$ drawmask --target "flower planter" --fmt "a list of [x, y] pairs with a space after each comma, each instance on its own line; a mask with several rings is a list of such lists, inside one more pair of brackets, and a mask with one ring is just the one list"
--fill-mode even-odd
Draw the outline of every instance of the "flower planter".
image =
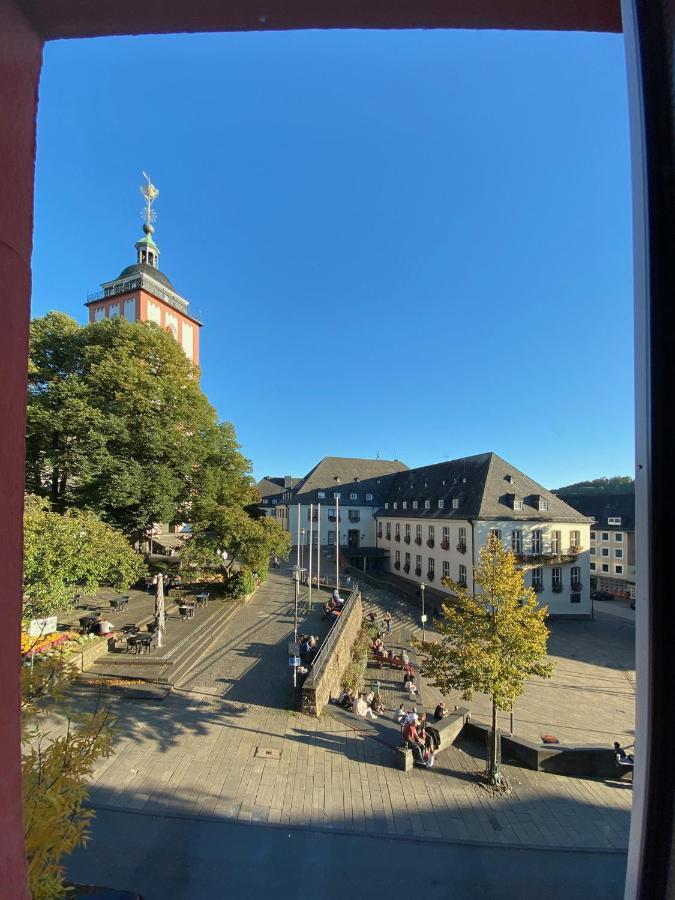
[[410, 535], [406, 535], [404, 538], [404, 540], [406, 544], [410, 544], [411, 540], [411, 539]]
[[396, 570], [400, 570], [401, 566], [400, 562], [396, 562], [394, 563], [394, 567]]
[[577, 593], [582, 592], [583, 588], [583, 584], [580, 582], [572, 582], [571, 585], [571, 591], [575, 593]]
[[553, 593], [558, 593], [556, 594], [562, 593], [563, 589], [563, 588], [562, 584], [553, 584], [552, 589]]
[[441, 544], [441, 548], [446, 551], [449, 550], [449, 541], [442, 541]]
[[415, 542], [417, 545], [421, 545], [422, 543], [422, 539], [418, 537], [415, 538]]
[[428, 570], [427, 575], [428, 580], [433, 581], [435, 577], [435, 573], [431, 571], [429, 571]]
[[421, 568], [416, 568], [415, 571], [415, 575], [418, 577], [420, 577], [422, 573], [422, 572]]
[[544, 588], [543, 584], [536, 584], [532, 586], [535, 593], [539, 593], [543, 592]]
[[396, 542], [400, 542], [401, 538], [400, 539], [400, 534], [396, 534], [394, 539]]
[[428, 539], [427, 541], [427, 545], [429, 548], [433, 548], [435, 545], [435, 541], [432, 539]]
[[457, 545], [457, 551], [461, 553], [465, 554], [467, 549], [465, 544], [461, 543]]
[[410, 566], [409, 564], [405, 564], [403, 567], [403, 570], [407, 575], [410, 571]]

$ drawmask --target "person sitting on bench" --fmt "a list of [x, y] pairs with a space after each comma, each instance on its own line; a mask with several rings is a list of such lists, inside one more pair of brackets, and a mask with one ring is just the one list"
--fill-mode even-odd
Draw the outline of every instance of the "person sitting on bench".
[[444, 701], [439, 702], [434, 711], [434, 718], [437, 722], [441, 720], [448, 716], [449, 711]]
[[418, 735], [417, 729], [413, 723], [408, 723], [403, 730], [403, 735], [405, 742], [405, 746], [412, 751], [418, 762], [422, 765], [430, 768], [433, 764], [433, 754], [425, 754], [425, 747]]
[[397, 722], [402, 725], [406, 721], [407, 717], [407, 712], [403, 704], [400, 704], [399, 708], [396, 710], [395, 717]]
[[366, 702], [363, 696], [359, 695], [353, 705], [353, 711], [357, 716], [375, 719], [379, 718], [373, 712]]
[[[616, 755], [616, 760], [618, 764], [628, 766], [634, 766], [634, 755], [626, 753], [624, 748], [622, 748], [618, 741], [614, 741], [614, 751]], [[633, 745], [629, 745], [627, 749], [635, 746]]]
[[337, 701], [338, 705], [345, 709], [352, 710], [354, 703], [354, 693], [349, 689], [345, 689], [339, 696]]

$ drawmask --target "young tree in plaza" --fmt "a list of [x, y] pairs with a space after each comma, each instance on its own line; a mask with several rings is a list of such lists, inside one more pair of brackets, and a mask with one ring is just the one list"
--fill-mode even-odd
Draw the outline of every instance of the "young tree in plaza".
[[155, 522], [191, 521], [197, 505], [199, 519], [208, 518], [209, 506], [251, 503], [253, 486], [249, 462], [240, 454], [232, 425], [218, 422], [216, 413], [199, 386], [198, 371], [172, 336], [150, 322], [129, 323], [119, 317], [82, 326], [61, 313], [52, 313], [31, 323], [26, 475], [28, 490], [48, 497], [54, 509], [61, 511], [71, 507], [88, 508], [129, 535], [139, 535]]
[[458, 595], [452, 601], [443, 605], [443, 616], [437, 627], [442, 637], [438, 643], [416, 644], [422, 659], [421, 673], [431, 678], [431, 683], [444, 693], [459, 690], [463, 699], [470, 700], [475, 692], [486, 694], [492, 700], [492, 725], [488, 763], [486, 773], [489, 784], [497, 785], [504, 782], [500, 766], [500, 738], [497, 726], [497, 710], [512, 710], [514, 701], [522, 694], [526, 680], [532, 677], [550, 678], [553, 670], [552, 664], [546, 662], [548, 631], [545, 621], [548, 609], [538, 606], [534, 590], [525, 586], [523, 571], [518, 568], [513, 553], [504, 549], [501, 539], [491, 534], [480, 553], [480, 563], [474, 571], [475, 593], [469, 593], [467, 588], [446, 578], [442, 582]]
[[27, 618], [42, 617], [66, 608], [75, 592], [94, 594], [104, 583], [122, 591], [139, 579], [145, 569], [142, 557], [133, 550], [124, 535], [104, 523], [93, 513], [70, 510], [63, 515], [51, 511], [48, 499], [28, 495], [26, 502], [24, 521], [24, 592], [25, 614]]

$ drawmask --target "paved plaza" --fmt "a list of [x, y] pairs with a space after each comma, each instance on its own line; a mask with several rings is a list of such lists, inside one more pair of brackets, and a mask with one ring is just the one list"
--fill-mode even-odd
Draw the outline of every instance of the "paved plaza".
[[[195, 846], [209, 823], [222, 829], [222, 841], [229, 841], [227, 827], [248, 825], [253, 843], [280, 840], [259, 834], [309, 832], [352, 840], [355, 835], [367, 836], [387, 851], [386, 867], [396, 862], [396, 841], [445, 853], [457, 843], [476, 848], [510, 848], [542, 862], [560, 849], [586, 862], [569, 864], [576, 874], [591, 866], [603, 883], [592, 891], [599, 897], [620, 896], [632, 796], [630, 782], [574, 779], [506, 767], [514, 790], [510, 797], [496, 797], [475, 782], [472, 774], [483, 767], [479, 748], [464, 745], [443, 751], [433, 769], [404, 773], [395, 768], [391, 749], [327, 715], [315, 720], [291, 711], [287, 644], [293, 629], [293, 588], [285, 573], [274, 572], [249, 603], [232, 615], [222, 641], [165, 702], [116, 701], [119, 731], [115, 756], [98, 764], [91, 801], [101, 817], [88, 850], [74, 855], [70, 875], [82, 879], [98, 864], [116, 862], [117, 887], [130, 887], [135, 860], [104, 838], [113, 821], [129, 821], [132, 830], [174, 829], [180, 831], [174, 864], [200, 852]], [[586, 743], [606, 743], [610, 737], [626, 740], [632, 727], [632, 683], [629, 657], [618, 661], [632, 624], [616, 617], [597, 618], [596, 622], [554, 623], [551, 647], [558, 663], [556, 678], [543, 691], [531, 684], [517, 709], [517, 732], [553, 731], [562, 739], [584, 733]], [[366, 588], [365, 608], [391, 608], [395, 616], [394, 640], [406, 642], [414, 625], [414, 610]], [[162, 894], [144, 891], [145, 897], [219, 897], [214, 888], [203, 887], [204, 894], [186, 888]], [[318, 603], [313, 610], [301, 602], [302, 630], [311, 632], [320, 621]], [[501, 892], [501, 896], [535, 896], [522, 888], [520, 893]], [[424, 688], [425, 705], [431, 704], [430, 689]], [[140, 849], [148, 859], [154, 844]], [[620, 726], [611, 721], [621, 709]], [[551, 886], [548, 896], [562, 896]]]

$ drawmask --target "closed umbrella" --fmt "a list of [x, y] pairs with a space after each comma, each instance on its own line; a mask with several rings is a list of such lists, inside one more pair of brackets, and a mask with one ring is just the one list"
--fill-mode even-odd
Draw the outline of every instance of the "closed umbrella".
[[155, 618], [157, 625], [157, 643], [158, 647], [162, 647], [162, 640], [165, 627], [165, 612], [164, 591], [163, 576], [160, 572], [157, 578], [155, 606]]

